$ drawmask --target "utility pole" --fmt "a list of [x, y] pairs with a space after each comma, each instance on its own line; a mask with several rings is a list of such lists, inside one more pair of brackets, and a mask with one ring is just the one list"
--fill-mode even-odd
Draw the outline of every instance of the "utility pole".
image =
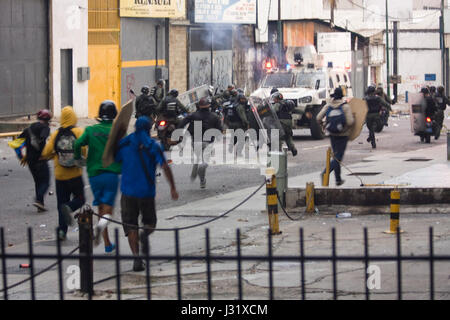
[[394, 21], [393, 24], [393, 75], [395, 75], [396, 79], [396, 80], [393, 84], [394, 103], [395, 102], [397, 102], [398, 94], [398, 21]]
[[278, 0], [278, 45], [279, 49], [278, 62], [278, 66], [276, 67], [280, 68], [283, 60], [282, 54], [283, 56], [283, 37], [282, 30], [281, 11], [281, 0]]
[[385, 12], [386, 18], [386, 68], [387, 88], [387, 95], [390, 99], [390, 92], [389, 69], [390, 69], [389, 62], [389, 38], [388, 11], [388, 0], [385, 1], [386, 9], [386, 14]]
[[441, 70], [442, 76], [441, 74], [442, 84], [445, 88], [446, 86], [446, 61], [445, 57], [446, 57], [445, 52], [445, 48], [444, 27], [444, 9], [445, 7], [444, 0], [441, 0], [441, 9], [440, 26], [440, 30], [441, 58]]

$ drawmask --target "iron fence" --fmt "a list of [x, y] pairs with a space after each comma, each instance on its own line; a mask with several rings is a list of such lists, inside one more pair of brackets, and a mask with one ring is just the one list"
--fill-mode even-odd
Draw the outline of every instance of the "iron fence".
[[[146, 299], [153, 300], [151, 281], [151, 261], [164, 260], [175, 261], [176, 271], [176, 296], [178, 300], [182, 300], [183, 294], [183, 287], [181, 265], [183, 261], [203, 261], [206, 265], [206, 299], [213, 300], [212, 272], [211, 265], [213, 261], [229, 261], [236, 262], [237, 286], [236, 299], [244, 300], [243, 279], [243, 263], [249, 261], [255, 261], [268, 263], [268, 299], [275, 299], [274, 292], [274, 262], [295, 262], [300, 264], [299, 272], [300, 278], [300, 294], [298, 298], [303, 300], [307, 299], [306, 288], [305, 264], [309, 262], [326, 262], [331, 263], [331, 268], [333, 300], [338, 299], [338, 262], [358, 262], [364, 264], [365, 294], [365, 299], [369, 301], [371, 293], [367, 283], [369, 276], [367, 272], [370, 262], [396, 262], [397, 299], [401, 301], [403, 280], [402, 269], [402, 263], [406, 261], [421, 261], [429, 264], [429, 300], [435, 300], [435, 262], [450, 262], [450, 255], [438, 255], [434, 253], [433, 240], [433, 227], [429, 228], [428, 254], [420, 255], [402, 255], [401, 247], [401, 232], [396, 232], [396, 255], [370, 255], [369, 250], [368, 228], [363, 228], [363, 237], [364, 255], [337, 255], [335, 227], [331, 229], [331, 255], [307, 255], [305, 251], [303, 227], [299, 229], [299, 251], [297, 255], [274, 255], [273, 250], [273, 236], [270, 228], [267, 235], [267, 255], [242, 255], [241, 230], [236, 229], [236, 255], [213, 255], [211, 248], [210, 230], [205, 228], [205, 255], [180, 255], [180, 239], [179, 230], [174, 230], [175, 254], [154, 255], [147, 251], [139, 257], [145, 261], [146, 289]], [[78, 260], [81, 268], [81, 291], [87, 293], [88, 299], [93, 299], [94, 285], [110, 278], [94, 282], [92, 265], [95, 261], [108, 260], [115, 262], [115, 277], [117, 300], [121, 299], [122, 275], [119, 263], [124, 260], [133, 260], [137, 256], [129, 255], [124, 255], [120, 253], [118, 228], [115, 231], [116, 251], [114, 255], [95, 255], [89, 252], [74, 254], [80, 247], [75, 248], [67, 254], [62, 254], [61, 243], [56, 236], [56, 254], [36, 254], [33, 250], [32, 228], [28, 228], [28, 253], [24, 254], [7, 253], [5, 247], [4, 229], [0, 227], [0, 234], [2, 281], [0, 291], [4, 300], [8, 300], [9, 294], [12, 289], [29, 281], [31, 299], [36, 300], [36, 289], [35, 278], [45, 272], [57, 266], [58, 276], [59, 299], [64, 301], [65, 295], [63, 281], [62, 261], [67, 260]], [[7, 261], [10, 259], [27, 259], [29, 263], [29, 278], [13, 284], [8, 284]], [[39, 259], [56, 261], [52, 264], [38, 273], [34, 268], [34, 262]]]

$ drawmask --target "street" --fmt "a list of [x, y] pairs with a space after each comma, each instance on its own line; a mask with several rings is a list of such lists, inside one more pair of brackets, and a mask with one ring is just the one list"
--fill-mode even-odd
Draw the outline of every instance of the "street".
[[[0, 176], [2, 188], [1, 198], [3, 202], [0, 208], [0, 223], [5, 229], [5, 236], [9, 245], [17, 245], [26, 242], [26, 229], [32, 226], [34, 234], [34, 240], [42, 240], [54, 238], [57, 222], [56, 197], [54, 193], [46, 196], [46, 205], [49, 212], [37, 213], [36, 208], [32, 206], [34, 191], [33, 181], [28, 169], [20, 166], [13, 151], [7, 146], [6, 139], [0, 139]], [[171, 165], [180, 197], [176, 202], [170, 199], [169, 187], [164, 176], [158, 177], [158, 182], [156, 202], [158, 210], [179, 206], [203, 199], [220, 195], [261, 184], [263, 179], [258, 168], [250, 167], [243, 165], [217, 165], [209, 167], [207, 173], [207, 187], [204, 191], [199, 188], [198, 180], [193, 183], [189, 180], [191, 165]], [[427, 156], [427, 149], [433, 146], [447, 144], [445, 135], [428, 145], [420, 142], [419, 138], [411, 133], [409, 116], [403, 115], [399, 117], [390, 117], [389, 126], [377, 135], [377, 149], [373, 150], [366, 141], [368, 132], [366, 126], [355, 141], [349, 143], [344, 159], [345, 165], [360, 162], [368, 156], [393, 152], [402, 152], [423, 149], [423, 157]], [[326, 150], [329, 146], [328, 138], [321, 140], [313, 140], [310, 136], [308, 130], [295, 130], [295, 144], [300, 153], [294, 158], [289, 152], [288, 163], [288, 170], [289, 178], [322, 170], [324, 166]], [[87, 199], [87, 203], [91, 205], [93, 197], [85, 174], [85, 195]], [[120, 220], [120, 207], [116, 207], [114, 217]], [[230, 208], [222, 208], [221, 212], [210, 212], [213, 216], [223, 212]], [[50, 192], [54, 192], [54, 178], [51, 183]], [[343, 177], [350, 173], [343, 169]], [[358, 179], [355, 177], [347, 177], [346, 179]], [[116, 206], [120, 204], [117, 196]], [[446, 122], [448, 127], [450, 122], [447, 118]], [[329, 179], [334, 182], [334, 175]], [[75, 232], [73, 227], [69, 232]]]

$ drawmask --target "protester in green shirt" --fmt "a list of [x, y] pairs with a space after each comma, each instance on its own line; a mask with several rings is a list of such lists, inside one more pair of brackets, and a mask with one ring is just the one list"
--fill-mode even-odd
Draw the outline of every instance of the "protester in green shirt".
[[[94, 196], [94, 200], [93, 205], [99, 207], [99, 215], [108, 218], [112, 217], [115, 200], [117, 194], [119, 182], [119, 175], [121, 172], [121, 165], [115, 162], [105, 169], [102, 165], [102, 157], [112, 126], [112, 122], [118, 113], [114, 102], [107, 100], [101, 103], [99, 111], [99, 117], [100, 123], [87, 127], [81, 137], [74, 142], [74, 153], [75, 159], [81, 159], [81, 146], [88, 146], [88, 154], [86, 163], [90, 186]], [[102, 234], [105, 246], [105, 252], [112, 252], [115, 248], [115, 244], [111, 243], [107, 228], [108, 221], [105, 219], [101, 219], [94, 229], [94, 244], [98, 246], [100, 239], [100, 234]]]

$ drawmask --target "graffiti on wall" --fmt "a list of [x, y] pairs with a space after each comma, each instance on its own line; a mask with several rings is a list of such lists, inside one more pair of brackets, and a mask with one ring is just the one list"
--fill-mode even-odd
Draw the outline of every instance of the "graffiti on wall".
[[226, 50], [224, 51], [216, 51], [212, 53], [214, 58], [213, 63], [213, 86], [222, 90], [226, 89], [228, 85], [232, 83], [232, 50]]
[[205, 84], [211, 84], [211, 53], [208, 51], [203, 51], [201, 52], [191, 52], [190, 57], [190, 88], [198, 87]]
[[133, 88], [135, 84], [135, 77], [134, 73], [127, 73], [126, 76], [126, 92], [127, 100], [133, 99], [135, 97], [131, 94], [130, 90], [133, 89]]

